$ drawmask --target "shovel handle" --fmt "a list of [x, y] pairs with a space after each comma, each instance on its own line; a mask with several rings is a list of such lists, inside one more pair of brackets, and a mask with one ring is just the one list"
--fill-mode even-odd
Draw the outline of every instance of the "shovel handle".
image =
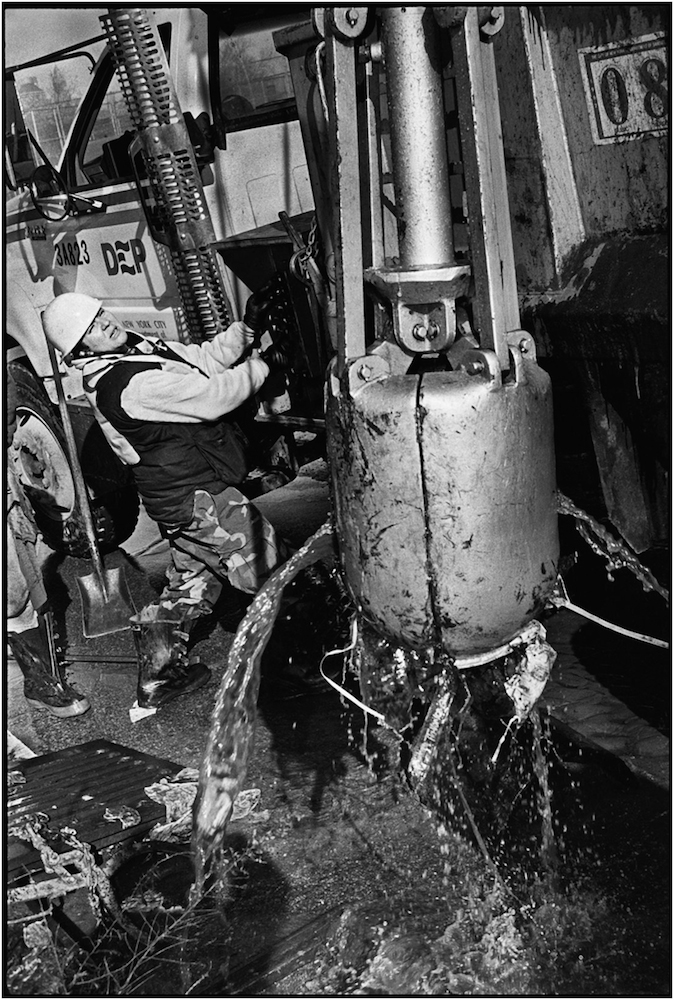
[[47, 638], [51, 673], [53, 677], [57, 682], [61, 683], [61, 678], [59, 670], [54, 629], [53, 612], [49, 609], [41, 613], [44, 621]]
[[61, 417], [64, 429], [68, 453], [78, 502], [84, 522], [85, 532], [96, 577], [105, 600], [108, 596], [106, 590], [103, 564], [96, 538], [94, 525], [89, 498], [80, 463], [72, 423], [65, 396], [62, 383], [62, 377], [53, 345], [47, 340], [47, 344], [53, 372]]

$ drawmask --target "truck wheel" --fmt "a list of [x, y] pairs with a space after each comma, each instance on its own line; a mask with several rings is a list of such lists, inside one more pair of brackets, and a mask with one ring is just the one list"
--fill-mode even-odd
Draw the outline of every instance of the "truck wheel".
[[[20, 481], [34, 511], [36, 522], [48, 545], [57, 551], [80, 558], [89, 554], [84, 522], [78, 503], [61, 419], [35, 375], [20, 363], [10, 362], [8, 366], [17, 388], [17, 427], [10, 453]], [[100, 435], [101, 441], [97, 442], [95, 479], [84, 470], [84, 477], [90, 493], [92, 513], [97, 540], [102, 551], [109, 551], [117, 547], [131, 535], [138, 519], [139, 498], [127, 471], [108, 446], [98, 426], [94, 425], [91, 433]], [[101, 482], [107, 484], [104, 490], [97, 489]]]

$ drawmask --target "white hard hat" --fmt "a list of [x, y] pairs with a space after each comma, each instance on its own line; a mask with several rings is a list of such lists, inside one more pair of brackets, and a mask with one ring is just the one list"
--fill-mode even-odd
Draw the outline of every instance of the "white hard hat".
[[65, 356], [72, 351], [85, 334], [102, 306], [100, 301], [86, 294], [70, 292], [59, 295], [51, 301], [42, 314], [42, 322], [47, 339]]

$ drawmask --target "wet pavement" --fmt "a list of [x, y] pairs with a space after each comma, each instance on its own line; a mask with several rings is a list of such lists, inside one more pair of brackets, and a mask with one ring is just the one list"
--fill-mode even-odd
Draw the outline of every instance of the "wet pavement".
[[[200, 644], [199, 652], [214, 671], [214, 680], [207, 688], [169, 706], [151, 720], [131, 724], [127, 710], [135, 696], [134, 646], [130, 630], [95, 639], [83, 639], [77, 576], [91, 572], [88, 561], [53, 557], [51, 571], [54, 589], [67, 608], [61, 620], [61, 645], [90, 662], [69, 662], [68, 678], [91, 699], [93, 709], [85, 718], [69, 721], [57, 720], [28, 708], [22, 696], [21, 678], [14, 662], [9, 660], [8, 726], [12, 733], [38, 754], [79, 742], [103, 737], [195, 767], [199, 766], [216, 686], [222, 673], [231, 636], [245, 607], [234, 590], [228, 595], [230, 616], [225, 608], [221, 623], [223, 629]], [[635, 675], [640, 671], [640, 660], [648, 656], [662, 672], [669, 670], [669, 651], [645, 648], [633, 639], [616, 637], [563, 608], [544, 620], [549, 642], [559, 654], [542, 700], [554, 719], [587, 742], [619, 757], [636, 773], [665, 788], [669, 788], [670, 750], [668, 713], [664, 710], [660, 730], [633, 711], [596, 678], [596, 664], [617, 641], [623, 656], [633, 656]], [[276, 528], [297, 547], [323, 523], [331, 510], [325, 464], [318, 461], [306, 466], [296, 481], [257, 500], [260, 507]], [[122, 566], [135, 604], [140, 608], [160, 590], [168, 550], [153, 525], [142, 513], [137, 529], [121, 550], [105, 557], [106, 567]], [[668, 685], [662, 684], [662, 693], [667, 696]], [[590, 633], [590, 640], [579, 640]]]
[[[387, 992], [384, 962], [349, 980], [348, 968], [365, 965], [365, 939], [371, 951], [387, 936], [380, 923], [400, 926], [434, 944], [428, 956], [447, 955], [447, 929], [456, 914], [465, 912], [467, 877], [486, 908], [483, 925], [476, 919], [472, 954], [489, 955], [490, 920], [501, 920], [509, 908], [502, 902], [488, 913], [484, 899], [492, 900], [493, 878], [477, 853], [459, 840], [439, 838], [438, 824], [395, 777], [398, 743], [380, 727], [353, 733], [354, 721], [334, 692], [302, 694], [268, 676], [262, 684], [254, 749], [244, 788], [261, 790], [257, 808], [230, 828], [231, 845], [246, 844], [243, 861], [232, 877], [231, 900], [236, 916], [215, 948], [218, 955], [216, 984], [200, 995], [220, 995], [226, 978], [230, 995], [321, 995], [347, 992]], [[197, 648], [214, 673], [208, 687], [174, 702], [153, 717], [132, 724], [128, 710], [135, 697], [136, 671], [130, 630], [93, 640], [83, 638], [77, 576], [91, 571], [87, 560], [53, 558], [49, 568], [51, 584], [61, 611], [56, 620], [62, 643], [74, 659], [68, 665], [68, 678], [91, 699], [92, 711], [78, 720], [57, 720], [26, 707], [17, 666], [9, 660], [8, 729], [37, 755], [102, 738], [188, 767], [199, 768], [209, 728], [212, 708], [231, 640], [245, 607], [234, 590], [226, 594], [217, 619], [204, 629]], [[660, 823], [669, 799], [669, 707], [638, 712], [610, 689], [596, 663], [615, 653], [603, 632], [563, 609], [545, 618], [548, 640], [559, 655], [543, 697], [555, 727], [574, 744], [623, 763], [635, 777], [634, 787], [620, 777], [603, 781], [596, 798], [614, 795], [629, 816], [641, 816], [645, 824]], [[324, 522], [331, 506], [324, 463], [308, 465], [293, 483], [258, 500], [259, 506], [281, 533], [297, 547]], [[161, 588], [167, 550], [145, 519], [123, 549], [105, 557], [106, 567], [122, 566], [135, 604], [142, 608]], [[505, 954], [496, 963], [437, 983], [440, 996], [486, 988], [486, 995], [534, 994], [546, 970], [523, 974], [521, 962], [507, 982], [499, 978], [508, 964]], [[647, 654], [651, 671], [670, 669], [667, 651], [644, 654], [634, 641], [621, 638], [624, 658], [633, 658], [635, 672]], [[620, 986], [632, 991], [603, 995], [663, 995], [662, 928], [651, 993], [641, 993], [624, 975]], [[565, 980], [582, 991], [583, 978], [577, 970]], [[647, 841], [652, 826], [636, 830], [637, 841]], [[318, 945], [330, 942], [330, 952], [316, 958]], [[660, 899], [655, 920], [665, 926]], [[645, 794], [647, 809], [633, 806]]]
[[[82, 614], [77, 577], [91, 573], [89, 560], [52, 556], [47, 568], [50, 590], [57, 605], [56, 624], [60, 646], [81, 660], [67, 661], [68, 680], [91, 700], [92, 708], [86, 716], [73, 720], [56, 720], [44, 712], [29, 709], [22, 696], [22, 678], [14, 661], [9, 659], [8, 729], [37, 754], [102, 737], [194, 768], [200, 765], [217, 688], [225, 666], [230, 642], [246, 606], [234, 589], [223, 596], [219, 625], [198, 644], [198, 652], [214, 673], [212, 682], [202, 690], [167, 706], [153, 718], [131, 724], [128, 711], [134, 700], [137, 675], [131, 629], [88, 640], [82, 634]], [[298, 546], [324, 522], [330, 509], [325, 465], [306, 467], [303, 475], [282, 489], [258, 499], [259, 507], [291, 544]], [[155, 599], [162, 586], [169, 553], [154, 524], [142, 513], [136, 531], [121, 549], [105, 556], [105, 568], [122, 567], [136, 609]]]
[[[575, 640], [583, 625], [573, 613], [563, 609], [547, 622], [548, 640], [559, 655], [541, 701], [547, 708], [553, 718], [567, 727], [575, 736], [588, 745], [595, 746], [618, 757], [636, 774], [646, 778], [662, 788], [670, 789], [670, 739], [637, 715], [597, 680], [578, 657], [574, 649]], [[667, 651], [662, 651], [660, 658], [662, 671], [669, 669]], [[639, 648], [635, 652], [635, 672], [638, 668]], [[633, 640], [624, 639], [630, 646], [638, 644]]]

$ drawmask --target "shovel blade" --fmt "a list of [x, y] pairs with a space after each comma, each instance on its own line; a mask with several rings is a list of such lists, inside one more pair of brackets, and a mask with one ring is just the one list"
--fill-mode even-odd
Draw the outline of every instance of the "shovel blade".
[[121, 568], [103, 570], [102, 581], [96, 573], [77, 578], [82, 602], [83, 622], [83, 635], [88, 638], [100, 636], [131, 628], [129, 618], [136, 610]]

